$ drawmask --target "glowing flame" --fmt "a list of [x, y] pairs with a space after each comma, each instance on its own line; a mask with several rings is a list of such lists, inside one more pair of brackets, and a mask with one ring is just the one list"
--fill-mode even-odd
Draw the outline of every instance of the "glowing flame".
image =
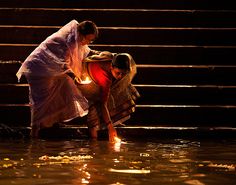
[[114, 137], [114, 142], [117, 143], [121, 143], [121, 139], [117, 137]]
[[91, 79], [87, 76], [86, 76], [85, 80], [82, 81], [82, 84], [87, 84], [91, 83]]

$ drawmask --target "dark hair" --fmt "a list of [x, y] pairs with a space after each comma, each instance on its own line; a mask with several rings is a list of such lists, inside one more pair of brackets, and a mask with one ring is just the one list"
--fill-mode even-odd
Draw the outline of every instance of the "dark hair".
[[90, 34], [94, 34], [97, 39], [98, 35], [98, 29], [95, 23], [91, 21], [87, 20], [86, 21], [80, 22], [78, 26], [78, 32], [85, 36], [86, 35]]
[[120, 54], [115, 54], [115, 55], [112, 61], [112, 67], [115, 67], [119, 69], [130, 71], [130, 58], [128, 54], [124, 53], [118, 53]]

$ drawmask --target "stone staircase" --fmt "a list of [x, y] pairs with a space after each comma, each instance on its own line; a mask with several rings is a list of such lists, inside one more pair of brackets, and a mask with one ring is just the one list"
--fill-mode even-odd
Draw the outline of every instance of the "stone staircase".
[[[191, 0], [148, 0], [144, 2], [139, 0], [126, 0], [124, 4], [119, 1], [101, 0], [89, 0], [60, 0], [54, 1], [42, 0], [38, 1], [28, 0], [1, 0], [0, 6], [0, 122], [12, 128], [19, 130], [27, 136], [30, 128], [30, 112], [28, 102], [28, 85], [25, 79], [18, 83], [15, 74], [22, 62], [39, 43], [66, 23], [73, 19], [80, 21], [87, 19], [92, 20], [98, 25], [100, 33], [99, 39], [90, 47], [97, 50], [107, 50], [113, 52], [128, 52], [133, 56], [138, 66], [138, 72], [133, 82], [142, 96], [139, 100], [136, 111], [126, 123], [127, 127], [119, 127], [117, 132], [126, 137], [156, 137], [160, 136], [169, 137], [181, 137], [185, 135], [198, 137], [203, 136], [213, 136], [222, 133], [229, 136], [235, 130], [236, 116], [236, 63], [236, 11], [229, 1]], [[65, 128], [54, 135], [61, 136], [75, 137], [87, 131], [82, 119], [75, 119]], [[78, 127], [81, 132], [76, 135]]]

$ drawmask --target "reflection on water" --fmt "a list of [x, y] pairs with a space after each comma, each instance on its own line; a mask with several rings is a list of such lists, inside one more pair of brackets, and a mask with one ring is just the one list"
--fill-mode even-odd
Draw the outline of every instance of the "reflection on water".
[[222, 184], [236, 184], [236, 141], [194, 141], [177, 139], [179, 140], [159, 140], [150, 142], [130, 141], [114, 143], [113, 144], [106, 141], [99, 141], [95, 142], [78, 140], [67, 141], [23, 140], [1, 141], [0, 146], [0, 185], [16, 184], [20, 185], [45, 184], [60, 185], [99, 184], [119, 185], [144, 184], [172, 184], [176, 185], [185, 184], [195, 185]]

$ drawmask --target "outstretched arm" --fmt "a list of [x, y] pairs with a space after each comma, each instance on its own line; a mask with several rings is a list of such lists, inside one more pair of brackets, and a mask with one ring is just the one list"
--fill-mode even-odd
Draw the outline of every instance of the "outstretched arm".
[[117, 137], [117, 133], [116, 130], [113, 125], [112, 122], [109, 111], [107, 107], [107, 102], [104, 102], [102, 105], [102, 114], [104, 121], [107, 125], [109, 137], [109, 141], [112, 142], [114, 142], [115, 137]]

